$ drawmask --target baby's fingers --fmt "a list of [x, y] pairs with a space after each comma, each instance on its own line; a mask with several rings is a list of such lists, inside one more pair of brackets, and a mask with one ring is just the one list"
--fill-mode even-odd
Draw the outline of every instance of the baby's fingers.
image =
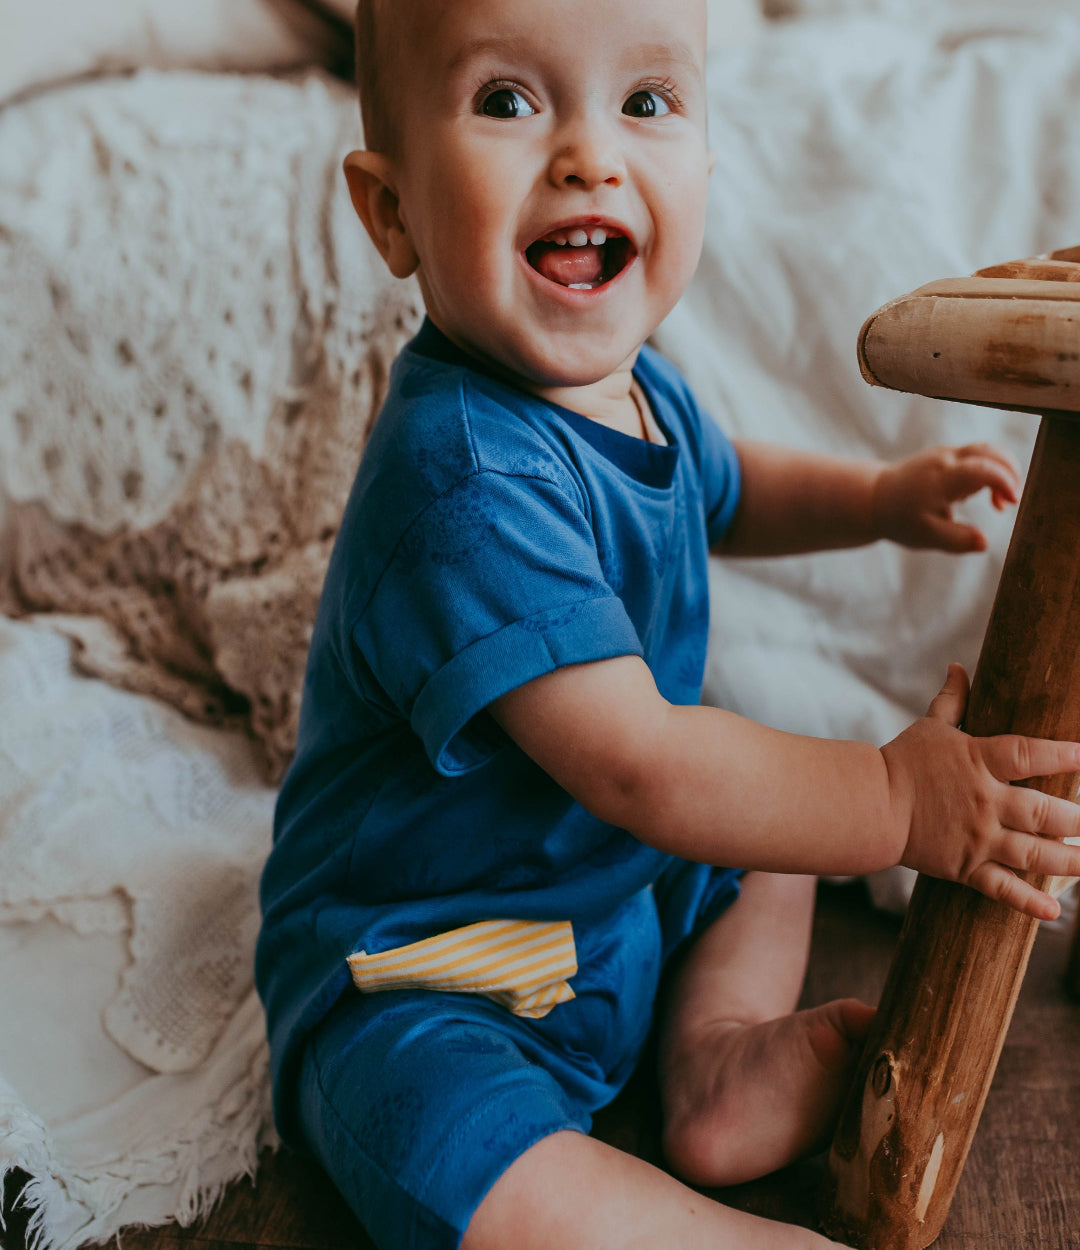
[[958, 461], [967, 461], [993, 464], [1004, 477], [997, 480], [1007, 482], [1007, 489], [1003, 489], [990, 482], [984, 483], [991, 486], [995, 496], [1014, 503], [1018, 501], [1021, 477], [1019, 467], [1011, 456], [988, 443], [968, 444], [957, 449], [956, 454]]
[[[1011, 830], [1040, 835], [1045, 838], [1060, 839], [1080, 837], [1080, 805], [1032, 789], [1010, 786], [1006, 792], [1000, 811], [1001, 824]], [[1006, 861], [1013, 867], [1027, 867], [1010, 859]], [[1075, 848], [1078, 856], [1077, 863], [1080, 863], [1080, 848]], [[1046, 870], [1057, 872], [1057, 868]]]
[[956, 449], [956, 455], [961, 458], [974, 457], [992, 459], [999, 463], [1013, 474], [1014, 478], [1018, 481], [1020, 472], [1017, 462], [1010, 454], [990, 443], [984, 442], [962, 445]]
[[1002, 837], [997, 850], [998, 861], [1007, 868], [1038, 874], [1063, 877], [1080, 876], [1080, 848], [1010, 830]]
[[1037, 889], [1000, 864], [989, 862], [980, 866], [968, 881], [970, 885], [989, 898], [1002, 902], [1016, 910], [1040, 920], [1054, 920], [1060, 913], [1060, 906], [1051, 896]]
[[963, 718], [970, 689], [970, 682], [966, 671], [961, 664], [953, 662], [948, 665], [946, 678], [942, 688], [930, 703], [926, 716], [942, 720], [952, 726], [958, 726]]
[[985, 456], [974, 455], [958, 458], [948, 475], [947, 486], [949, 500], [954, 501], [965, 499], [984, 488], [989, 488], [995, 499], [1015, 503], [1019, 497], [1019, 481], [1011, 466]]
[[927, 540], [924, 545], [953, 554], [964, 554], [986, 550], [988, 545], [985, 535], [976, 526], [955, 521], [951, 517], [935, 516], [931, 515], [924, 519]]
[[1012, 781], [1080, 771], [1080, 744], [1054, 741], [1008, 734], [972, 740], [987, 767], [994, 776], [1003, 781]]

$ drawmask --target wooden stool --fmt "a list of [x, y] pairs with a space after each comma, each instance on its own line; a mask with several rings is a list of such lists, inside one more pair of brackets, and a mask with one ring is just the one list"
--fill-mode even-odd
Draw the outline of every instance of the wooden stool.
[[[982, 270], [971, 278], [934, 282], [884, 306], [865, 323], [859, 338], [860, 367], [870, 383], [940, 398], [1041, 413], [1042, 421], [969, 700], [963, 728], [977, 736], [1013, 732], [1042, 738], [1080, 739], [1080, 248]], [[828, 1234], [865, 1250], [921, 1250], [936, 1239], [945, 1220], [990, 1086], [1039, 923], [963, 886], [919, 876], [882, 998], [829, 1154], [824, 1228]], [[1079, 775], [1028, 782], [1045, 793], [1076, 800]], [[1029, 875], [1036, 887], [1058, 891], [1067, 883]], [[1080, 978], [1079, 947], [1073, 963]]]

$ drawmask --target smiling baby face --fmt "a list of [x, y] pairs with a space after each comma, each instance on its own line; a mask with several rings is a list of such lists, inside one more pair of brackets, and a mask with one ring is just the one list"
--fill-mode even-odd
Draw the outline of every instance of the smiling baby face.
[[429, 316], [454, 342], [534, 387], [588, 386], [626, 364], [677, 300], [692, 276], [701, 248], [709, 167], [704, 96], [705, 3], [699, 0], [373, 0], [375, 22], [396, 24], [390, 39], [375, 40], [383, 54], [367, 131], [385, 151], [352, 153], [345, 163], [354, 202], [395, 274], [417, 273]]

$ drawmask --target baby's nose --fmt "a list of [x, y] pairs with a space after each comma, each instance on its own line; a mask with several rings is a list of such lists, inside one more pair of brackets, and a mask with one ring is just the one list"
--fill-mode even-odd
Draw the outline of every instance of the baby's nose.
[[625, 165], [613, 137], [600, 128], [584, 125], [567, 135], [551, 161], [550, 179], [558, 187], [579, 187], [587, 190], [606, 184], [617, 188], [625, 179]]

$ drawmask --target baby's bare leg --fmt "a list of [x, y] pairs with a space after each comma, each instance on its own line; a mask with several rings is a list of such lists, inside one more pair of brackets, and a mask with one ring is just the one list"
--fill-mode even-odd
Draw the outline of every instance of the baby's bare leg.
[[[855, 1045], [873, 1013], [852, 999], [793, 1015], [805, 971], [814, 899], [814, 880], [754, 873], [744, 879], [742, 898], [701, 936], [678, 973], [669, 993], [661, 1039], [661, 1079], [665, 1110], [665, 1147], [673, 1165], [698, 1184], [719, 1184], [769, 1172], [817, 1143], [825, 1122], [831, 1122]], [[738, 1247], [742, 1250], [821, 1250], [838, 1244], [805, 1229], [764, 1219], [717, 1204], [650, 1164], [578, 1133], [563, 1132], [541, 1140], [512, 1164], [487, 1195], [471, 1221], [462, 1250], [570, 1250], [698, 1250]]]
[[696, 1185], [731, 1185], [765, 1174], [824, 1144], [838, 1110], [859, 1047], [874, 1010], [850, 998], [794, 1014], [808, 955], [814, 893], [813, 878], [751, 873], [744, 878], [742, 897], [699, 938], [676, 977], [668, 998], [660, 1045], [660, 1075], [664, 1114], [664, 1150], [673, 1169]]
[[823, 1250], [838, 1245], [812, 1232], [740, 1212], [707, 1199], [652, 1165], [577, 1132], [563, 1132], [544, 1138], [518, 1158], [496, 1182], [474, 1215], [462, 1243], [462, 1250], [612, 1250], [793, 1250]]

